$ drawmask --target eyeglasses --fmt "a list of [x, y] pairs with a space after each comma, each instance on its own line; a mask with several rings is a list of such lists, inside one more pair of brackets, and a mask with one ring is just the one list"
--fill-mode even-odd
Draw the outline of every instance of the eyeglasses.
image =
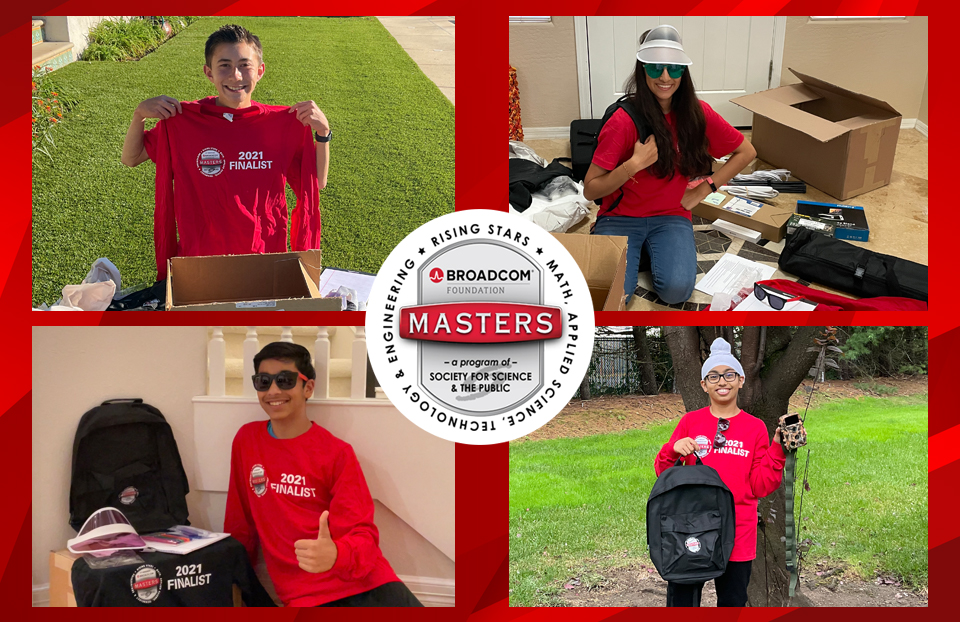
[[[721, 375], [714, 372], [709, 372], [705, 378], [708, 383], [713, 384], [717, 384], [721, 377]], [[726, 371], [722, 376], [727, 382], [732, 382], [736, 380], [739, 376], [738, 372], [732, 371]]]
[[758, 284], [755, 284], [754, 291], [755, 297], [762, 301], [767, 297], [769, 306], [775, 310], [783, 310], [785, 303], [803, 300], [801, 296], [792, 297], [788, 294], [769, 288], [769, 291]]
[[643, 66], [646, 73], [650, 78], [655, 79], [660, 77], [665, 68], [670, 78], [675, 79], [680, 78], [683, 74], [685, 69], [685, 65], [667, 64], [644, 64]]
[[718, 422], [718, 429], [714, 441], [713, 448], [717, 449], [721, 448], [725, 445], [726, 439], [723, 433], [729, 429], [730, 423], [727, 419], [720, 418]]
[[285, 370], [275, 374], [259, 373], [252, 376], [253, 385], [256, 391], [261, 392], [268, 391], [275, 380], [279, 390], [290, 390], [296, 386], [298, 379], [302, 379], [305, 383], [309, 380], [303, 373]]

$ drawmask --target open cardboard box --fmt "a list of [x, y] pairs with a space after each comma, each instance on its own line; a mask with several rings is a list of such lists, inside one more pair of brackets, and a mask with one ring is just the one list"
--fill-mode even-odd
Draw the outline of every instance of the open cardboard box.
[[289, 310], [340, 311], [342, 304], [340, 298], [321, 298], [318, 287], [321, 269], [321, 252], [317, 250], [289, 253], [187, 257], [175, 257], [168, 260], [166, 310]]
[[820, 190], [842, 200], [882, 187], [890, 182], [902, 115], [884, 101], [848, 90], [789, 69], [801, 82], [739, 97], [730, 101], [754, 112], [751, 141], [760, 159], [777, 167], [790, 170], [793, 175]]
[[726, 197], [719, 207], [702, 202], [695, 206], [692, 213], [712, 222], [721, 219], [759, 232], [763, 238], [775, 242], [780, 241], [785, 236], [786, 224], [794, 212], [793, 207], [780, 207], [769, 205], [763, 205], [752, 217], [723, 209], [734, 197], [725, 195]]
[[580, 269], [588, 285], [595, 311], [625, 311], [624, 283], [626, 266], [627, 236], [618, 236], [552, 233], [573, 257]]

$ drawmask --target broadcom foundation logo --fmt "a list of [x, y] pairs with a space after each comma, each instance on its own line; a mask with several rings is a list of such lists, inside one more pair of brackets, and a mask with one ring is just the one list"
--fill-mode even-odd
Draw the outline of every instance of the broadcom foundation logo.
[[367, 305], [366, 326], [369, 359], [384, 391], [400, 411], [418, 426], [446, 440], [471, 444], [490, 444], [512, 440], [535, 430], [555, 416], [572, 397], [587, 370], [593, 346], [594, 322], [591, 298], [585, 280], [571, 256], [555, 238], [537, 226], [516, 216], [488, 210], [471, 210], [441, 216], [411, 233], [388, 257], [377, 276]]

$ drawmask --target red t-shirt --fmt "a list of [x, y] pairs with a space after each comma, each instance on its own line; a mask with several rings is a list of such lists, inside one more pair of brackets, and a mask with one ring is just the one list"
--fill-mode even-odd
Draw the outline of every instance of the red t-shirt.
[[311, 129], [299, 122], [286, 106], [269, 106], [254, 102], [250, 108], [234, 109], [215, 105], [215, 96], [195, 102], [181, 102], [182, 113], [160, 122], [144, 135], [147, 154], [156, 164], [156, 187], [154, 233], [158, 278], [165, 278], [167, 259], [174, 256], [271, 253], [287, 251], [287, 210], [285, 186], [288, 182], [296, 197], [296, 206], [292, 215], [290, 248], [295, 251], [321, 248], [321, 222], [315, 148]]
[[[681, 175], [678, 168], [673, 178], [657, 178], [646, 169], [640, 171], [622, 186], [624, 195], [619, 204], [607, 215], [641, 217], [672, 215], [680, 215], [690, 219], [692, 214], [681, 206], [681, 200], [689, 180]], [[601, 130], [592, 162], [607, 171], [612, 171], [632, 157], [635, 144], [638, 138], [635, 124], [625, 111], [618, 109], [610, 118]], [[741, 144], [744, 136], [729, 124], [706, 103], [700, 100], [705, 115], [709, 154], [715, 158], [729, 154]], [[673, 136], [674, 148], [678, 149], [675, 126], [676, 114], [672, 111], [664, 116]], [[603, 206], [610, 205], [620, 194], [620, 188], [603, 199]]]
[[[364, 476], [351, 446], [314, 423], [306, 433], [292, 439], [276, 439], [268, 433], [266, 420], [245, 424], [236, 434], [232, 448], [230, 481], [223, 529], [244, 545], [252, 563], [256, 563], [256, 546], [260, 542], [268, 571], [278, 595], [286, 606], [315, 606], [367, 591], [386, 583], [399, 580], [379, 549], [379, 532], [373, 521], [374, 507]], [[329, 509], [328, 521], [330, 534], [339, 549], [334, 568], [322, 573], [309, 573], [299, 568], [294, 544], [297, 540], [317, 538], [320, 514]]]
[[[716, 470], [733, 495], [735, 503], [736, 539], [730, 561], [748, 561], [756, 558], [757, 518], [758, 499], [767, 496], [776, 490], [781, 482], [785, 456], [780, 444], [769, 445], [766, 428], [761, 420], [741, 410], [738, 415], [728, 419], [730, 426], [723, 434], [727, 440], [723, 448], [712, 449], [719, 422], [708, 407], [684, 414], [670, 438], [655, 458], [655, 470], [658, 476], [665, 470], [673, 465], [680, 456], [672, 448], [680, 438], [692, 437], [703, 453], [700, 461]], [[696, 462], [692, 454], [684, 461], [690, 465]]]

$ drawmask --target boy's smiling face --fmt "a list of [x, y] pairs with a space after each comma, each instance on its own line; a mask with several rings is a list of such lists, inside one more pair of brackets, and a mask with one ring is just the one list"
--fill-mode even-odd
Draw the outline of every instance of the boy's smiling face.
[[729, 372], [735, 372], [737, 371], [727, 365], [720, 365], [710, 370], [710, 374], [716, 373], [720, 376], [718, 382], [714, 384], [709, 382], [705, 379], [700, 381], [703, 389], [709, 396], [712, 404], [721, 405], [726, 405], [731, 403], [736, 404], [737, 397], [739, 389], [743, 386], [744, 378], [738, 375], [732, 382], [727, 380], [722, 376]]
[[211, 60], [211, 66], [204, 65], [204, 74], [214, 85], [218, 94], [217, 105], [233, 108], [245, 108], [250, 106], [253, 92], [257, 83], [263, 76], [265, 68], [254, 46], [246, 43], [222, 43], [215, 48]]

